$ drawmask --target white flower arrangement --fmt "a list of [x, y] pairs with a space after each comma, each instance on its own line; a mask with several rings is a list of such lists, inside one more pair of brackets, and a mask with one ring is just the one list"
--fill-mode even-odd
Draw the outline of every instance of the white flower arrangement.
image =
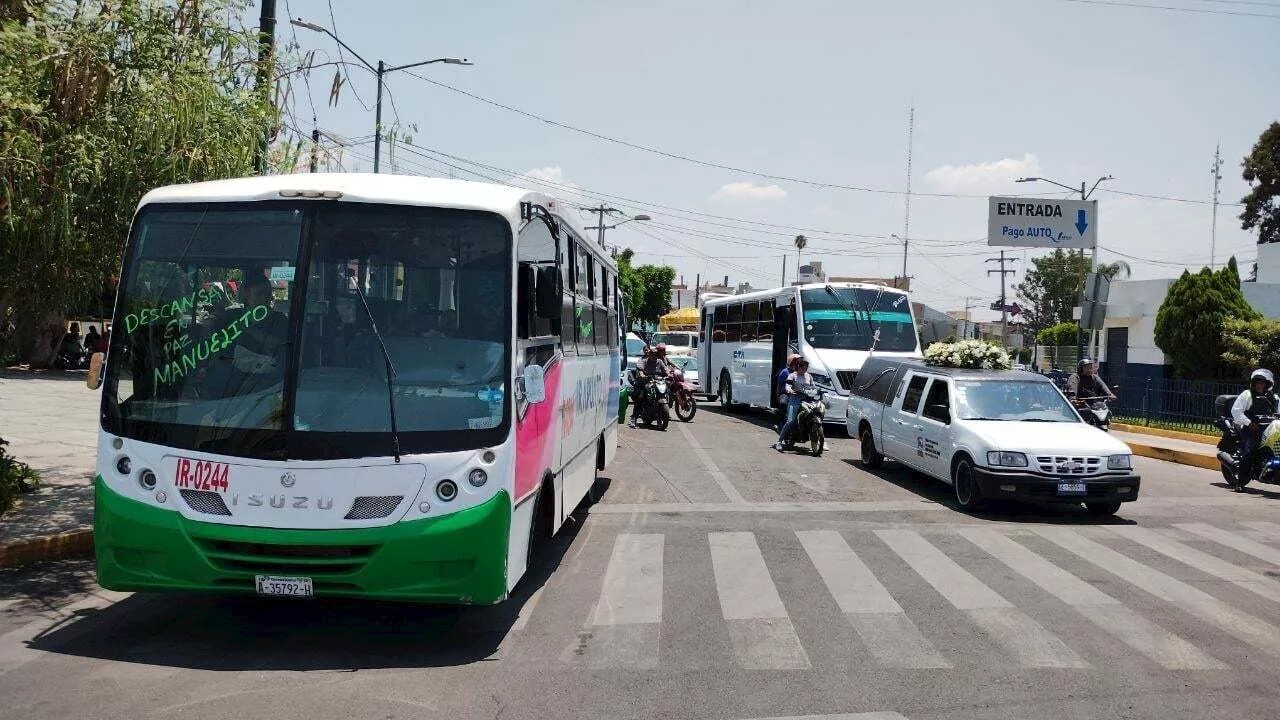
[[976, 369], [993, 369], [1006, 370], [1012, 368], [1012, 360], [1005, 349], [982, 341], [969, 339], [951, 343], [934, 343], [927, 348], [924, 354], [925, 364], [937, 366]]

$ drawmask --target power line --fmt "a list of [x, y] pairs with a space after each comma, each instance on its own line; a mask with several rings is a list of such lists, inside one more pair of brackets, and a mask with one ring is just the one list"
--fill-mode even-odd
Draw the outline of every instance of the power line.
[[1280, 14], [1270, 14], [1228, 10], [1216, 9], [1194, 8], [1178, 6], [1159, 5], [1124, 2], [1120, 0], [1060, 0], [1066, 2], [1104, 6], [1137, 8], [1153, 10], [1173, 11], [1203, 14], [1267, 18], [1280, 20]]
[[[1168, 196], [1122, 191], [1103, 187], [1098, 189], [1103, 192], [1126, 196], [1157, 200], [1206, 205], [1211, 203], [1211, 201], [1198, 199], [1182, 198]], [[1232, 206], [1241, 207], [1242, 203], [1227, 203], [1219, 202], [1219, 206]]]

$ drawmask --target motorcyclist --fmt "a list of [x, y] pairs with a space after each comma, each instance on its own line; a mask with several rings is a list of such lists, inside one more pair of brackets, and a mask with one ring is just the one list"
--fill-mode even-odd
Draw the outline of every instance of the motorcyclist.
[[780, 452], [784, 449], [784, 443], [794, 428], [797, 415], [803, 400], [803, 391], [815, 387], [812, 378], [808, 371], [810, 363], [802, 357], [796, 361], [796, 369], [789, 374], [784, 387], [787, 400], [787, 415], [786, 420], [779, 432], [778, 440], [773, 447]]
[[776, 384], [779, 394], [778, 398], [780, 407], [785, 408], [787, 401], [787, 396], [785, 390], [787, 379], [791, 373], [795, 372], [797, 363], [801, 356], [794, 353], [789, 355], [785, 367], [781, 369], [777, 375], [777, 380]]
[[665, 377], [669, 371], [669, 367], [665, 359], [666, 353], [666, 345], [660, 342], [656, 347], [646, 346], [644, 350], [644, 358], [635, 375], [634, 390], [635, 401], [631, 418], [628, 424], [629, 427], [634, 428], [645, 396], [645, 391], [648, 381], [655, 378]]
[[[1253, 469], [1250, 460], [1261, 439], [1264, 427], [1258, 418], [1268, 415], [1276, 415], [1280, 406], [1280, 400], [1274, 391], [1274, 376], [1270, 370], [1259, 368], [1251, 372], [1249, 387], [1238, 396], [1231, 409], [1232, 419], [1240, 430], [1240, 443], [1238, 453], [1238, 471], [1247, 482]], [[1234, 488], [1238, 491], [1242, 491], [1245, 483], [1239, 481]]]
[[1097, 365], [1091, 358], [1083, 358], [1079, 361], [1077, 374], [1072, 375], [1068, 382], [1069, 392], [1076, 398], [1104, 398], [1108, 400], [1116, 400], [1115, 396], [1107, 385], [1097, 374]]

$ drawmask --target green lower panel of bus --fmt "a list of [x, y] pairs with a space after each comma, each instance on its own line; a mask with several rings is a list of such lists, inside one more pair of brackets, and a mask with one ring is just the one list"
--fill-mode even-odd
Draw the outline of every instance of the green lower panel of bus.
[[181, 590], [226, 593], [255, 593], [255, 575], [302, 576], [313, 578], [315, 596], [339, 596], [435, 603], [490, 604], [506, 597], [506, 562], [511, 513], [510, 498], [504, 491], [482, 505], [442, 517], [397, 523], [386, 527], [344, 530], [294, 530], [222, 525], [189, 520], [177, 512], [150, 507], [114, 492], [99, 477], [95, 483], [95, 550], [99, 583], [107, 589], [123, 591]]

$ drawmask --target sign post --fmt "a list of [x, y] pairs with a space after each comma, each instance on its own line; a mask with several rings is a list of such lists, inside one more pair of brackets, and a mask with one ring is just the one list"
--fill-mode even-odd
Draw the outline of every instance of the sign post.
[[[999, 247], [1037, 247], [1061, 249], [1091, 250], [1090, 273], [1096, 275], [1098, 207], [1097, 201], [1085, 200], [1086, 194], [1083, 185], [1080, 191], [1083, 199], [1077, 200], [989, 196], [988, 245]], [[1081, 334], [1080, 351], [1083, 357], [1087, 340]]]

